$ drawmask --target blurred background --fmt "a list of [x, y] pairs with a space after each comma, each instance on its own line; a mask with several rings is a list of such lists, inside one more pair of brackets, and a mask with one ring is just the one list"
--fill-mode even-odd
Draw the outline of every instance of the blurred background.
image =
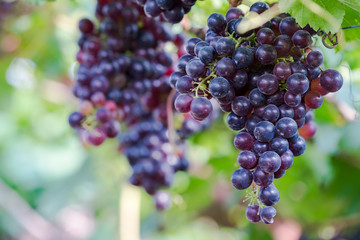
[[[208, 131], [197, 134], [188, 140], [188, 157], [191, 162], [189, 174], [178, 172], [170, 192], [173, 198], [173, 207], [165, 212], [156, 212], [151, 198], [144, 191], [126, 184], [131, 172], [126, 159], [116, 151], [116, 140], [110, 140], [100, 147], [85, 149], [67, 123], [68, 114], [77, 108], [77, 102], [71, 92], [77, 47], [77, 21], [83, 17], [94, 18], [95, 1], [8, 1], [0, 0], [0, 240], [17, 239], [23, 240], [38, 239], [72, 239], [173, 240], [194, 239], [198, 240], [237, 239], [245, 240], [270, 239], [282, 240], [313, 239], [360, 239], [360, 122], [358, 116], [360, 104], [360, 42], [351, 42], [341, 51], [323, 49], [326, 68], [334, 68], [341, 72], [344, 78], [344, 85], [341, 90], [327, 99], [315, 115], [318, 131], [314, 139], [309, 141], [305, 154], [295, 159], [293, 167], [276, 184], [282, 197], [276, 207], [278, 213], [275, 224], [268, 226], [248, 222], [245, 217], [244, 193], [233, 189], [229, 179], [236, 166], [237, 151], [232, 144], [234, 134], [225, 125], [223, 116]], [[205, 26], [207, 16], [216, 11], [224, 14], [229, 5], [225, 0], [199, 1], [188, 16], [188, 23], [195, 27]], [[346, 31], [360, 31], [355, 29]]]

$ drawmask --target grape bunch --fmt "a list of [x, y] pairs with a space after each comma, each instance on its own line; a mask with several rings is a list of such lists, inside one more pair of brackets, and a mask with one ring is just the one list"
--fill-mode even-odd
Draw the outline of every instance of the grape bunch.
[[171, 23], [179, 23], [183, 19], [184, 15], [190, 11], [192, 6], [196, 4], [196, 0], [136, 0], [137, 4], [143, 7], [146, 16], [151, 17], [156, 17], [160, 16], [164, 20]]
[[[69, 123], [78, 133], [85, 145], [99, 146], [108, 138], [117, 138], [120, 142], [118, 150], [126, 156], [133, 171], [129, 181], [134, 185], [141, 186], [150, 194], [154, 194], [157, 208], [161, 210], [169, 206], [169, 200], [166, 193], [158, 189], [170, 186], [175, 172], [187, 170], [188, 164], [185, 155], [184, 139], [191, 134], [203, 129], [208, 123], [201, 123], [192, 119], [184, 121], [182, 126], [177, 130], [179, 137], [174, 129], [169, 129], [167, 103], [174, 100], [168, 97], [172, 89], [169, 84], [168, 77], [173, 71], [172, 56], [164, 51], [164, 45], [173, 42], [180, 50], [184, 42], [182, 35], [174, 35], [160, 19], [147, 17], [142, 8], [133, 1], [109, 1], [99, 0], [95, 12], [98, 24], [88, 19], [80, 19], [79, 26], [81, 34], [78, 44], [80, 48], [76, 57], [79, 64], [76, 74], [76, 83], [73, 89], [73, 93], [80, 101], [79, 110], [69, 115]], [[169, 137], [172, 130], [176, 136]]]
[[306, 147], [305, 138], [310, 138], [316, 133], [316, 126], [313, 120], [313, 111], [322, 105], [324, 95], [330, 92], [336, 92], [341, 88], [343, 81], [341, 74], [333, 69], [324, 70], [322, 52], [312, 49], [313, 37], [316, 33], [309, 25], [301, 28], [293, 17], [285, 13], [273, 18], [258, 28], [243, 33], [241, 23], [249, 23], [249, 15], [260, 14], [270, 8], [265, 2], [257, 2], [252, 5], [247, 16], [239, 8], [231, 8], [224, 16], [218, 13], [211, 14], [207, 20], [208, 28], [205, 39], [191, 38], [186, 44], [187, 54], [181, 57], [177, 64], [179, 70], [170, 75], [170, 83], [180, 94], [175, 101], [175, 108], [182, 113], [190, 113], [193, 118], [200, 121], [208, 118], [213, 109], [210, 99], [214, 99], [219, 103], [222, 110], [229, 113], [226, 124], [234, 131], [239, 131], [234, 140], [234, 146], [241, 151], [237, 159], [240, 168], [235, 171], [231, 178], [232, 185], [239, 190], [248, 189], [247, 198], [250, 202], [246, 212], [247, 219], [252, 222], [273, 223], [276, 212], [274, 206], [280, 199], [279, 193], [272, 180], [283, 177], [286, 171], [292, 166], [294, 157], [302, 155]]

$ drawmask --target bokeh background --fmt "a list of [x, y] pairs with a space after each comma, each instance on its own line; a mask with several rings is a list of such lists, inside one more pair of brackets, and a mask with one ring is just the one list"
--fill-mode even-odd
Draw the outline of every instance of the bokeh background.
[[[126, 184], [131, 173], [126, 159], [116, 151], [116, 139], [96, 148], [84, 148], [67, 122], [67, 115], [77, 108], [77, 102], [70, 91], [74, 81], [75, 57], [77, 49], [77, 21], [83, 17], [94, 18], [95, 1], [82, 0], [72, 1], [18, 1], [6, 5], [0, 1], [0, 239], [67, 239], [178, 240], [198, 240], [239, 239], [243, 240], [272, 239], [280, 240], [315, 239], [360, 239], [360, 122], [358, 116], [360, 105], [360, 41], [348, 43], [342, 51], [320, 48], [324, 51], [326, 67], [338, 69], [344, 76], [344, 86], [339, 92], [327, 98], [322, 107], [316, 111], [317, 135], [308, 144], [306, 154], [295, 159], [293, 167], [276, 184], [282, 197], [276, 207], [278, 213], [275, 224], [270, 226], [249, 223], [245, 217], [244, 193], [233, 189], [229, 178], [236, 167], [236, 157], [238, 153], [232, 142], [234, 134], [225, 126], [223, 116], [208, 130], [188, 139], [188, 157], [191, 162], [189, 173], [177, 173], [171, 192], [174, 206], [166, 212], [156, 212], [151, 198], [144, 191]], [[215, 11], [225, 13], [229, 4], [224, 0], [199, 1], [188, 17], [187, 23], [196, 28], [204, 26], [208, 15]]]

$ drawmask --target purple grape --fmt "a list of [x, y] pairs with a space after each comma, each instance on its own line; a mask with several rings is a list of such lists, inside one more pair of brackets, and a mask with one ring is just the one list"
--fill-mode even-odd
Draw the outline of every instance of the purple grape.
[[312, 43], [312, 39], [310, 33], [304, 30], [297, 30], [292, 37], [293, 44], [297, 47], [301, 49], [303, 49], [309, 47]]
[[251, 111], [252, 109], [251, 104], [249, 99], [243, 96], [239, 96], [235, 98], [234, 99], [232, 103], [232, 110], [236, 115], [240, 116], [244, 116], [248, 115]]
[[83, 121], [84, 121], [85, 117], [82, 113], [78, 112], [74, 112], [71, 114], [70, 115], [68, 119], [69, 125], [74, 128], [80, 128]]
[[246, 132], [239, 132], [234, 138], [234, 146], [240, 150], [249, 150], [251, 149], [253, 145], [254, 139], [252, 135]]
[[267, 73], [264, 73], [264, 74], [260, 76], [257, 82], [257, 86], [260, 92], [266, 95], [271, 95], [275, 93], [278, 89], [278, 85], [279, 85], [278, 81], [275, 75]]
[[290, 65], [284, 62], [279, 62], [274, 66], [273, 73], [275, 76], [282, 80], [285, 80], [292, 74]]
[[228, 58], [223, 58], [217, 62], [216, 67], [216, 73], [221, 76], [227, 78], [231, 78], [235, 73], [236, 69], [236, 65], [234, 61], [232, 59]]
[[284, 176], [286, 172], [286, 170], [279, 169], [279, 170], [274, 173], [274, 178], [277, 179], [278, 179]]
[[276, 172], [279, 168], [280, 170], [281, 163], [281, 159], [279, 155], [276, 152], [272, 151], [266, 151], [260, 156], [259, 161], [259, 166], [263, 171], [268, 172]]
[[190, 55], [195, 56], [195, 54], [194, 49], [197, 43], [201, 41], [203, 41], [199, 38], [192, 38], [188, 40], [185, 47], [186, 50]]
[[313, 68], [319, 67], [323, 62], [323, 56], [321, 52], [319, 51], [312, 51], [307, 55], [306, 60], [307, 65], [308, 65]]
[[301, 95], [296, 95], [292, 93], [289, 91], [285, 93], [284, 97], [284, 101], [287, 106], [292, 107], [297, 107], [301, 102]]
[[199, 59], [205, 64], [209, 64], [215, 61], [217, 56], [217, 55], [213, 47], [209, 46], [207, 46], [202, 48], [201, 48], [198, 54]]
[[190, 107], [193, 100], [193, 97], [191, 95], [187, 94], [180, 94], [176, 99], [174, 104], [177, 111], [181, 113], [186, 113], [190, 111]]
[[261, 120], [262, 119], [257, 116], [253, 115], [249, 117], [247, 121], [246, 120], [245, 128], [248, 132], [252, 134], [254, 130], [256, 124], [261, 121]]
[[237, 19], [244, 16], [244, 14], [242, 10], [238, 8], [235, 7], [230, 9], [227, 12], [225, 18], [226, 16], [226, 21], [229, 22], [234, 19]]
[[261, 189], [259, 194], [259, 198], [262, 203], [267, 206], [271, 206], [276, 204], [279, 201], [280, 197], [278, 189], [272, 184], [268, 186]]
[[256, 142], [255, 140], [252, 147], [252, 151], [256, 154], [255, 155], [259, 157], [263, 153], [269, 150], [269, 144], [265, 142], [261, 142], [256, 140]]
[[290, 51], [292, 47], [292, 42], [289, 36], [285, 35], [278, 35], [280, 36], [276, 37], [273, 43], [273, 45], [277, 52], [277, 56], [280, 57], [284, 57], [288, 56]]
[[188, 55], [184, 55], [180, 57], [178, 61], [177, 66], [180, 71], [185, 72], [186, 70], [186, 64], [195, 57], [191, 55], [186, 54]]
[[262, 121], [258, 123], [257, 123], [254, 129], [254, 135], [257, 140], [261, 142], [268, 142], [272, 140], [274, 138], [275, 134], [275, 127], [271, 122], [267, 121]]
[[343, 84], [343, 79], [340, 73], [336, 70], [332, 69], [328, 69], [323, 72], [322, 73], [320, 77], [320, 83], [323, 88], [327, 91], [330, 92], [334, 92], [339, 91]]
[[294, 73], [287, 79], [286, 84], [287, 89], [292, 93], [296, 95], [297, 94], [303, 95], [309, 88], [309, 81], [306, 76], [300, 73]]
[[294, 156], [299, 156], [303, 154], [305, 152], [306, 148], [306, 144], [305, 140], [301, 137], [298, 137], [297, 139], [293, 141], [289, 141], [289, 149], [293, 152]]
[[237, 163], [238, 161], [239, 166], [245, 169], [252, 169], [256, 167], [257, 163], [257, 158], [253, 152], [246, 150], [241, 152], [240, 152], [237, 158]]
[[211, 112], [212, 112], [213, 108], [211, 103], [207, 98], [201, 97], [197, 97], [199, 98], [195, 98], [191, 103], [191, 114], [193, 118], [199, 121], [201, 121], [208, 117]]
[[273, 219], [276, 215], [276, 209], [271, 206], [267, 206], [262, 209], [261, 208], [260, 214], [261, 220], [266, 224], [272, 224], [274, 221], [274, 219]]
[[190, 76], [194, 78], [198, 78], [204, 76], [206, 72], [206, 67], [204, 63], [203, 63], [198, 59], [195, 58], [191, 60], [186, 64], [186, 73]]
[[238, 68], [244, 68], [248, 67], [253, 63], [254, 59], [254, 53], [248, 48], [244, 47], [240, 47], [236, 49], [232, 57], [232, 58], [235, 62]]
[[238, 169], [232, 174], [231, 179], [231, 180], [233, 187], [239, 190], [242, 190], [248, 188], [251, 184], [253, 180], [253, 178], [252, 174], [249, 170], [245, 169]]
[[277, 121], [280, 115], [280, 113], [279, 109], [276, 105], [272, 104], [268, 104], [264, 109], [264, 113], [263, 111], [262, 117], [263, 119], [270, 122], [274, 122]]
[[194, 88], [195, 88], [193, 83], [194, 81], [195, 80], [191, 77], [187, 75], [184, 75], [177, 80], [176, 85], [176, 90], [181, 93], [191, 93]]
[[180, 6], [175, 6], [175, 7], [169, 10], [167, 10], [163, 13], [164, 19], [171, 23], [178, 23], [183, 19], [185, 12], [184, 14], [184, 9]]
[[280, 137], [275, 137], [270, 143], [270, 150], [274, 151], [280, 155], [284, 153], [289, 149], [289, 145], [288, 141], [284, 138]]
[[[231, 112], [228, 116], [227, 119], [227, 125], [233, 130], [238, 131], [244, 128], [246, 121], [246, 117], [242, 117], [238, 116], [235, 114]], [[229, 110], [231, 111], [231, 106]]]
[[269, 28], [262, 28], [257, 32], [256, 39], [259, 44], [271, 44], [273, 43], [275, 39], [275, 35], [273, 31]]
[[266, 102], [266, 96], [259, 91], [260, 90], [256, 88], [252, 90], [251, 90], [249, 94], [249, 99], [251, 104], [255, 107], [259, 107], [265, 104]]
[[246, 217], [248, 220], [249, 221], [255, 223], [260, 221], [260, 217], [259, 213], [260, 211], [260, 207], [258, 205], [254, 205], [252, 206], [248, 206], [246, 210]]
[[231, 87], [229, 81], [222, 77], [217, 77], [212, 80], [211, 81], [209, 85], [209, 90], [212, 96], [217, 98], [221, 98], [225, 97], [230, 90]]
[[275, 48], [271, 45], [267, 44], [265, 44], [258, 47], [255, 54], [256, 58], [261, 64], [266, 65], [271, 64], [276, 60], [277, 56], [277, 52]]
[[259, 2], [261, 1], [257, 2], [256, 2], [252, 5], [251, 6], [249, 11], [258, 13], [259, 14], [263, 13], [265, 11], [270, 8], [268, 4], [264, 2]]
[[230, 56], [234, 53], [235, 49], [235, 43], [232, 39], [228, 38], [220, 38], [216, 43], [216, 50], [220, 57], [221, 56]]
[[216, 13], [212, 13], [207, 20], [207, 24], [210, 30], [211, 30], [217, 33], [220, 33], [224, 31], [226, 27], [227, 23], [225, 18], [222, 14]]
[[281, 170], [285, 170], [289, 169], [292, 165], [293, 163], [293, 159], [294, 155], [293, 155], [292, 151], [289, 150], [285, 151], [285, 152], [281, 154], [281, 164], [280, 168]]
[[282, 118], [276, 123], [275, 128], [278, 135], [284, 138], [290, 138], [294, 136], [296, 134], [297, 130], [297, 126], [296, 122], [292, 119], [288, 117], [283, 117], [285, 118]]
[[286, 17], [281, 21], [279, 25], [279, 29], [281, 33], [281, 34], [288, 35], [290, 37], [292, 37], [295, 32], [300, 29], [299, 25], [297, 24], [295, 19], [292, 17]]
[[323, 98], [319, 92], [315, 91], [310, 91], [306, 93], [305, 98], [305, 103], [306, 107], [310, 108], [311, 109], [315, 109], [319, 108], [322, 104], [323, 100]]
[[205, 41], [201, 41], [199, 42], [195, 45], [194, 52], [197, 57], [199, 52], [203, 47], [209, 46], [209, 43]]

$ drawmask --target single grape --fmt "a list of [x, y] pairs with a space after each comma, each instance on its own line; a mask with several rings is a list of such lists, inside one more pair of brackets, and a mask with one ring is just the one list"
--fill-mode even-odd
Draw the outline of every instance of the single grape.
[[245, 169], [238, 169], [232, 174], [231, 179], [231, 180], [233, 187], [239, 190], [242, 190], [248, 188], [251, 184], [253, 180], [253, 178], [252, 174], [249, 170]]
[[257, 163], [257, 158], [254, 153], [248, 150], [246, 150], [241, 152], [240, 152], [237, 158], [237, 163], [238, 161], [239, 166], [245, 169], [252, 169], [256, 167]]
[[336, 70], [332, 69], [328, 69], [328, 70], [323, 71], [320, 77], [320, 83], [321, 85], [326, 91], [331, 92], [335, 92], [339, 90], [342, 87], [343, 83], [343, 79], [340, 73]]
[[257, 59], [261, 64], [266, 65], [271, 64], [276, 60], [277, 56], [277, 52], [275, 48], [272, 45], [266, 44], [259, 46], [256, 51], [255, 55]]
[[245, 127], [245, 128], [248, 132], [252, 134], [254, 130], [256, 124], [261, 121], [261, 120], [262, 119], [257, 116], [253, 115], [251, 116], [250, 116], [246, 122]]
[[300, 104], [296, 107], [293, 108], [293, 117], [294, 119], [298, 119], [302, 118], [306, 116], [306, 109], [305, 105], [301, 103], [302, 104]]
[[299, 25], [297, 24], [295, 19], [292, 17], [286, 17], [281, 21], [279, 25], [279, 29], [281, 33], [281, 34], [288, 35], [290, 37], [292, 37], [294, 33], [300, 29]]
[[265, 104], [266, 102], [266, 96], [260, 92], [258, 88], [254, 88], [254, 89], [250, 91], [249, 96], [250, 103], [255, 107], [259, 107]]
[[191, 77], [187, 75], [184, 75], [177, 80], [176, 85], [176, 90], [181, 93], [191, 93], [194, 88], [194, 79]]
[[265, 152], [269, 150], [269, 144], [265, 142], [261, 142], [256, 140], [256, 142], [255, 140], [252, 147], [252, 151], [256, 154], [255, 155], [259, 157], [260, 156]]
[[248, 67], [253, 63], [254, 59], [254, 53], [249, 48], [243, 47], [238, 47], [233, 54], [232, 58], [235, 62], [238, 68], [244, 68]]
[[328, 94], [328, 91], [327, 91], [322, 87], [320, 82], [320, 78], [316, 78], [311, 81], [311, 85], [310, 87], [311, 91], [315, 91], [320, 93], [320, 94], [324, 96], [324, 95]]
[[268, 4], [264, 2], [259, 2], [261, 1], [257, 2], [256, 2], [252, 5], [251, 6], [249, 11], [258, 13], [259, 14], [263, 13], [265, 11], [270, 8]]
[[200, 61], [200, 59], [197, 59], [195, 58], [191, 60], [186, 64], [186, 73], [190, 76], [196, 78], [198, 78], [204, 76], [206, 72], [206, 68], [205, 64]]
[[268, 172], [276, 172], [279, 168], [280, 170], [281, 163], [281, 159], [279, 155], [276, 152], [272, 151], [266, 151], [260, 156], [259, 161], [259, 166], [263, 171]]
[[277, 179], [278, 179], [284, 176], [286, 172], [286, 170], [279, 169], [279, 170], [274, 173], [274, 178]]
[[264, 73], [264, 74], [260, 76], [257, 82], [257, 86], [260, 92], [266, 95], [271, 95], [275, 93], [278, 89], [278, 85], [279, 85], [278, 81], [275, 75], [267, 73]]
[[280, 157], [281, 157], [281, 164], [280, 169], [285, 170], [289, 169], [292, 166], [293, 162], [293, 158], [294, 156], [291, 150], [288, 150], [283, 153], [282, 153]]
[[212, 112], [213, 108], [211, 102], [207, 99], [203, 97], [197, 97], [199, 98], [195, 98], [191, 103], [191, 115], [192, 115], [194, 119], [201, 121], [208, 117], [211, 112]]
[[267, 206], [271, 206], [276, 204], [279, 201], [280, 197], [278, 189], [273, 184], [270, 185], [261, 189], [259, 194], [259, 198], [262, 203]]
[[309, 88], [309, 81], [306, 76], [300, 73], [294, 73], [287, 79], [286, 84], [287, 89], [294, 94], [304, 94]]
[[308, 65], [313, 68], [318, 67], [323, 63], [323, 56], [321, 52], [319, 51], [312, 51], [307, 55], [306, 60], [307, 65]]
[[308, 108], [312, 109], [316, 109], [320, 107], [322, 105], [323, 99], [320, 93], [315, 91], [309, 91], [305, 96], [305, 104]]
[[232, 103], [232, 110], [236, 115], [240, 116], [244, 116], [248, 115], [251, 111], [252, 109], [251, 104], [249, 99], [243, 96], [239, 96], [235, 98], [234, 99]]
[[[231, 112], [227, 117], [227, 125], [233, 130], [238, 131], [244, 128], [246, 121], [246, 117], [237, 116], [237, 115]], [[230, 106], [230, 111], [231, 111], [231, 107]]]
[[208, 42], [204, 41], [201, 41], [197, 43], [194, 48], [194, 52], [197, 57], [199, 52], [203, 47], [210, 46]]
[[254, 135], [257, 140], [261, 142], [268, 142], [272, 140], [274, 138], [275, 134], [275, 127], [271, 122], [267, 121], [261, 121], [255, 125], [254, 131]]
[[70, 115], [68, 119], [69, 125], [74, 128], [80, 128], [83, 121], [84, 121], [85, 117], [82, 113], [78, 112], [74, 112], [71, 114]]
[[210, 15], [207, 20], [207, 24], [210, 30], [211, 30], [217, 33], [220, 33], [224, 31], [226, 27], [227, 23], [225, 18], [222, 14], [216, 13], [214, 13]]
[[292, 40], [295, 46], [301, 49], [303, 49], [309, 47], [312, 43], [312, 39], [310, 33], [304, 30], [297, 30], [292, 37]]
[[249, 150], [251, 149], [253, 145], [254, 139], [252, 135], [246, 132], [239, 132], [234, 138], [234, 146], [240, 150]]
[[237, 19], [244, 16], [244, 12], [240, 9], [235, 7], [230, 9], [227, 12], [225, 18], [226, 16], [226, 21], [229, 22], [234, 19]]
[[211, 81], [209, 85], [209, 90], [212, 96], [217, 98], [221, 98], [225, 97], [230, 90], [231, 87], [229, 81], [222, 77], [217, 77], [212, 80]]
[[301, 137], [299, 137], [295, 140], [291, 141], [289, 141], [289, 149], [293, 152], [294, 156], [299, 156], [303, 154], [305, 152], [306, 148], [306, 144], [305, 140]]
[[258, 205], [254, 205], [252, 206], [248, 206], [246, 210], [246, 217], [248, 220], [249, 221], [255, 223], [260, 221], [260, 217], [259, 213], [260, 211], [260, 207]]
[[230, 56], [234, 53], [235, 49], [235, 43], [232, 39], [228, 38], [220, 38], [216, 43], [216, 50], [220, 57], [221, 56]]
[[275, 128], [278, 135], [284, 138], [290, 138], [296, 134], [297, 130], [297, 126], [296, 122], [292, 119], [288, 117], [283, 117], [285, 118], [282, 118], [276, 123]]
[[280, 155], [284, 153], [289, 149], [289, 145], [288, 141], [284, 138], [280, 137], [275, 137], [275, 138], [271, 140], [270, 145], [270, 150], [274, 151]]
[[281, 80], [285, 80], [292, 74], [290, 65], [284, 62], [280, 62], [275, 65], [273, 70], [273, 74]]
[[267, 206], [263, 208], [262, 208], [260, 212], [260, 216], [262, 221], [266, 224], [272, 224], [274, 221], [274, 219], [273, 219], [276, 215], [276, 209], [271, 206]]
[[234, 61], [232, 59], [228, 58], [223, 58], [217, 62], [216, 67], [216, 73], [221, 76], [227, 78], [231, 78], [235, 73], [236, 69], [236, 65]]
[[185, 48], [186, 50], [190, 55], [195, 56], [195, 54], [194, 49], [197, 43], [201, 41], [203, 41], [199, 38], [195, 37], [196, 38], [190, 38], [187, 42]]
[[274, 32], [269, 28], [262, 28], [257, 32], [256, 39], [259, 44], [272, 44], [274, 42], [275, 36]]
[[277, 121], [280, 115], [280, 111], [278, 107], [277, 106], [273, 104], [268, 104], [264, 109], [262, 116], [263, 119], [267, 121], [273, 122]]
[[273, 43], [273, 45], [277, 52], [277, 56], [280, 57], [284, 57], [288, 56], [293, 44], [289, 36], [285, 35], [278, 35], [280, 36], [276, 37]]
[[176, 99], [174, 104], [177, 111], [181, 113], [186, 113], [190, 111], [190, 107], [193, 100], [193, 97], [191, 95], [187, 94], [180, 94]]
[[301, 102], [301, 95], [296, 95], [292, 93], [289, 91], [285, 93], [284, 97], [284, 101], [287, 106], [292, 107], [297, 107]]

